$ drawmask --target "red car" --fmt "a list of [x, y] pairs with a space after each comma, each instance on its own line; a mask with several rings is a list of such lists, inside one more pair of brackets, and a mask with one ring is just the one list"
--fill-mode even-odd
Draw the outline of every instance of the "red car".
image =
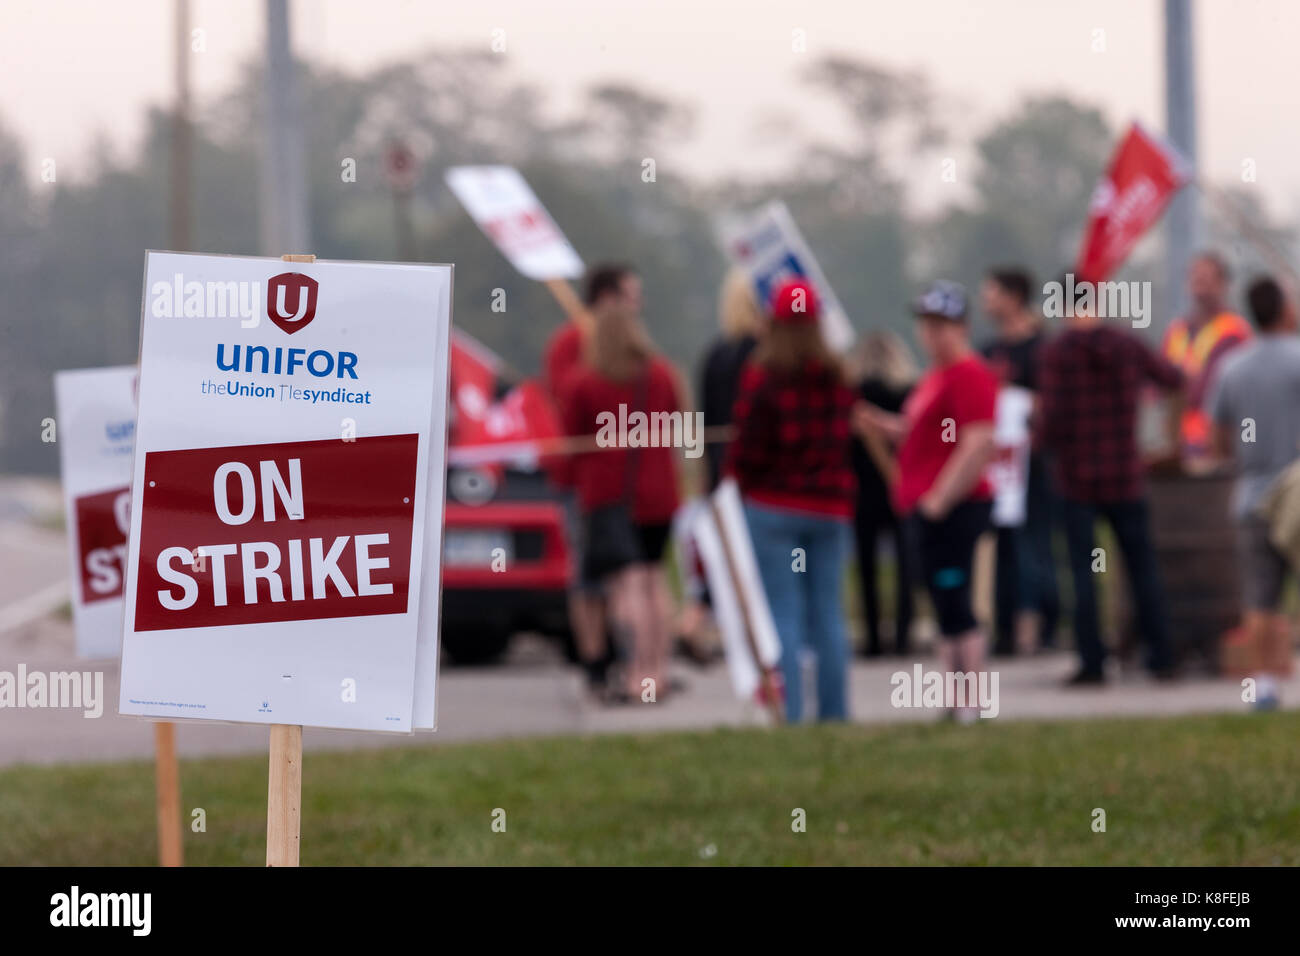
[[501, 656], [514, 633], [531, 630], [560, 638], [572, 653], [566, 601], [570, 575], [569, 533], [563, 494], [550, 483], [534, 451], [537, 441], [559, 434], [558, 416], [538, 384], [527, 382], [511, 387], [500, 375], [501, 362], [476, 341], [458, 332], [453, 343], [451, 379], [453, 398], [443, 556], [442, 645], [453, 663], [484, 663]]

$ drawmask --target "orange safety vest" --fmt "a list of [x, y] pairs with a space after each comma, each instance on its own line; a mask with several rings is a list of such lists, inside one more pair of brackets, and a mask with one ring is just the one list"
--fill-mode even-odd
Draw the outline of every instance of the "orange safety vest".
[[1189, 399], [1182, 416], [1180, 428], [1183, 445], [1196, 450], [1208, 447], [1210, 422], [1201, 405], [1202, 396], [1196, 394], [1201, 377], [1207, 373], [1210, 356], [1224, 340], [1233, 337], [1244, 340], [1252, 336], [1250, 325], [1240, 316], [1230, 312], [1222, 312], [1201, 327], [1195, 336], [1190, 335], [1187, 320], [1181, 319], [1173, 322], [1167, 332], [1162, 350], [1166, 358], [1184, 372]]

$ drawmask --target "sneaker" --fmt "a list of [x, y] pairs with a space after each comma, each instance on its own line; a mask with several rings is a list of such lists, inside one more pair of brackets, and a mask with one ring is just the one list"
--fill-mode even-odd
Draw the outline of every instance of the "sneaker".
[[1064, 686], [1069, 687], [1094, 686], [1105, 684], [1105, 677], [1103, 672], [1098, 670], [1081, 669], [1064, 682]]

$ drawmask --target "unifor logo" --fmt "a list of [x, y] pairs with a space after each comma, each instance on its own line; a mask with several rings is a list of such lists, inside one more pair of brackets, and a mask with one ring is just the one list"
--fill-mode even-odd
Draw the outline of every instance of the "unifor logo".
[[271, 322], [288, 334], [292, 334], [309, 324], [315, 316], [319, 281], [300, 273], [283, 273], [273, 277], [268, 281], [267, 294], [267, 312]]

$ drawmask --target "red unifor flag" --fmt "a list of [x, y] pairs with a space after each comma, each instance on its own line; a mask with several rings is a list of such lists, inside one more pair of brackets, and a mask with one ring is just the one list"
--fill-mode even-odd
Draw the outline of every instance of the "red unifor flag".
[[451, 381], [453, 413], [449, 458], [452, 465], [500, 467], [504, 462], [520, 459], [539, 459], [545, 452], [545, 446], [560, 436], [562, 429], [556, 412], [544, 390], [536, 382], [526, 381], [512, 388], [499, 400], [495, 398], [497, 375], [502, 362], [495, 354], [466, 334], [454, 330], [451, 351]]
[[1121, 142], [1106, 173], [1096, 187], [1090, 202], [1089, 218], [1074, 273], [1078, 281], [1102, 281], [1120, 265], [1140, 238], [1158, 219], [1175, 192], [1191, 179], [1191, 166], [1173, 146], [1135, 122]]

